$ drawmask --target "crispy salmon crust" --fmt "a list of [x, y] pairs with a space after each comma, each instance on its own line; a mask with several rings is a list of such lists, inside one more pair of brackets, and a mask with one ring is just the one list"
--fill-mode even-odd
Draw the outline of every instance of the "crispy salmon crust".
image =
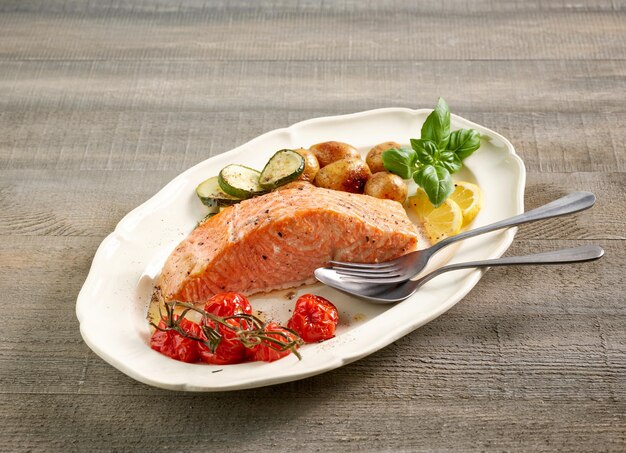
[[417, 248], [417, 228], [408, 218], [400, 203], [301, 184], [244, 201], [226, 209], [197, 227], [169, 256], [156, 285], [165, 301], [178, 300], [192, 302], [204, 302], [214, 294], [225, 291], [236, 291], [248, 294], [292, 287], [314, 281], [314, 270], [333, 260], [370, 263], [393, 259]]

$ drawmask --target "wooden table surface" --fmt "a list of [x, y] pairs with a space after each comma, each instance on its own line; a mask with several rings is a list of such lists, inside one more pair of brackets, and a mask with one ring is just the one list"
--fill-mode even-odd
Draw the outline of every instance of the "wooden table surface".
[[[0, 295], [0, 451], [68, 451], [168, 449], [181, 451], [358, 450], [546, 450], [623, 451], [626, 447], [626, 151], [626, 5], [623, 0], [443, 1], [310, 0], [265, 2], [242, 0], [34, 1], [0, 1]], [[301, 381], [254, 390], [213, 394], [177, 393], [143, 386], [102, 361], [81, 340], [74, 306], [97, 246], [125, 214], [151, 196], [181, 171], [263, 133], [304, 119], [390, 106], [432, 107], [441, 94], [454, 112], [503, 134], [512, 141], [527, 167], [526, 208], [530, 209], [573, 190], [590, 190], [599, 197], [595, 208], [582, 214], [521, 228], [508, 254], [518, 254], [596, 243], [607, 249], [605, 259], [584, 266], [491, 269], [464, 300], [443, 316], [376, 353], [346, 367]]]

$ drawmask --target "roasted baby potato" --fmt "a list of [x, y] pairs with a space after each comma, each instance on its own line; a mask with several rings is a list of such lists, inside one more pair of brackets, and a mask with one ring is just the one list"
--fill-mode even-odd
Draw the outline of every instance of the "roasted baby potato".
[[406, 184], [400, 176], [387, 172], [377, 172], [371, 176], [365, 185], [364, 189], [364, 193], [377, 198], [394, 200], [403, 204], [407, 196], [408, 189]]
[[363, 193], [365, 185], [371, 174], [370, 170], [366, 163], [360, 158], [349, 157], [345, 159], [341, 159], [321, 168], [316, 177], [314, 182], [316, 186], [324, 188], [353, 193]]
[[305, 168], [302, 174], [298, 178], [298, 180], [307, 181], [313, 182], [320, 168], [317, 158], [313, 152], [309, 150], [302, 148], [293, 150], [304, 158], [305, 162]]
[[388, 141], [379, 144], [372, 148], [367, 154], [366, 161], [372, 173], [382, 172], [386, 170], [383, 164], [382, 157], [382, 153], [387, 150], [393, 148], [398, 148], [402, 145], [392, 141]]
[[341, 159], [350, 158], [360, 158], [358, 151], [352, 146], [346, 143], [334, 141], [329, 141], [320, 143], [310, 146], [310, 151], [317, 157], [320, 169], [331, 163]]

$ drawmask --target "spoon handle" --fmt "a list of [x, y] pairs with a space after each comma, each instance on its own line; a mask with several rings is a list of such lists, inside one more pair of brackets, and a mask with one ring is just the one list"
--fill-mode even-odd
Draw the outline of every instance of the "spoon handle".
[[604, 251], [601, 247], [589, 245], [573, 248], [527, 255], [521, 256], [514, 256], [470, 262], [453, 264], [442, 267], [423, 277], [413, 282], [416, 289], [431, 279], [443, 273], [451, 271], [469, 268], [477, 268], [501, 266], [516, 265], [539, 265], [569, 263], [591, 261], [603, 257]]
[[589, 192], [574, 192], [540, 207], [513, 217], [461, 233], [450, 237], [439, 242], [431, 248], [432, 253], [442, 248], [455, 242], [496, 230], [541, 220], [575, 213], [589, 208], [594, 205], [596, 199], [595, 195]]

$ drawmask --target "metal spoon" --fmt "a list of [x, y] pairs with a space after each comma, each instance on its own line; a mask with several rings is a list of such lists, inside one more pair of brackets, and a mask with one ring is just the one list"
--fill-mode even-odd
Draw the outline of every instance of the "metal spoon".
[[447, 265], [436, 270], [417, 280], [410, 280], [397, 284], [382, 284], [358, 283], [351, 281], [344, 281], [340, 275], [328, 268], [320, 268], [315, 271], [315, 278], [327, 285], [346, 293], [381, 304], [387, 304], [399, 302], [413, 295], [420, 287], [433, 278], [443, 273], [460, 269], [515, 265], [559, 264], [590, 261], [601, 258], [605, 252], [600, 246], [582, 246], [573, 248], [522, 256], [517, 256], [470, 262]]

